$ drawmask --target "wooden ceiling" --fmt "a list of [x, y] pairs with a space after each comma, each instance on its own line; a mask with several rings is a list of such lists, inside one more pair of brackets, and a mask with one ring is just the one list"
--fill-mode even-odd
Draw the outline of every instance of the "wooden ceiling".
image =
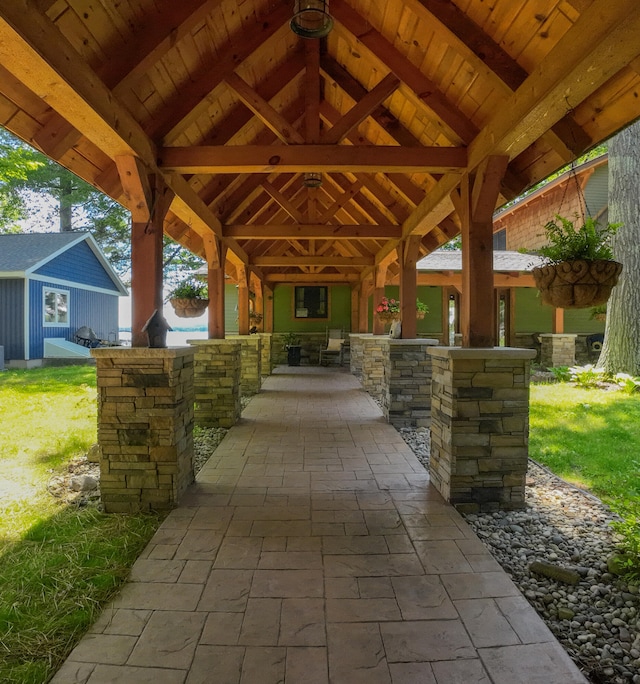
[[[0, 6], [0, 123], [133, 211], [141, 201], [125, 182], [129, 168], [162, 177], [175, 194], [165, 221], [165, 232], [202, 257], [212, 235], [227, 246], [227, 273], [244, 267], [266, 282], [358, 283], [382, 263], [393, 277], [397, 245], [407, 236], [420, 236], [423, 255], [457, 235], [461, 227], [450, 196], [466, 173], [480, 172], [491, 155], [509, 156], [499, 202], [509, 199], [640, 116], [640, 2], [614, 0], [330, 0], [334, 28], [324, 40], [301, 39], [290, 30], [293, 0], [3, 0]], [[304, 172], [322, 172], [320, 188], [304, 186]]]

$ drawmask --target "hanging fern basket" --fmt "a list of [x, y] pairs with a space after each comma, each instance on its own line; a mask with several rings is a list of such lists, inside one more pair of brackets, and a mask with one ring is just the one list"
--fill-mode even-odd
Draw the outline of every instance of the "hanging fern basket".
[[597, 260], [593, 261], [580, 259], [542, 266], [533, 269], [532, 273], [544, 304], [564, 309], [593, 307], [606, 303], [610, 296], [612, 289], [617, 283], [623, 266], [619, 262], [608, 260]]
[[192, 318], [201, 316], [205, 311], [209, 303], [209, 299], [195, 298], [171, 298], [170, 301], [177, 316], [183, 318]]

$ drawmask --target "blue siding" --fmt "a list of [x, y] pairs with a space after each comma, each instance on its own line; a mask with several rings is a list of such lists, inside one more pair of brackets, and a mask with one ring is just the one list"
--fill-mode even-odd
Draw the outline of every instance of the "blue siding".
[[[74, 341], [75, 331], [82, 326], [87, 326], [93, 329], [100, 339], [109, 339], [109, 335], [118, 331], [118, 296], [94, 292], [74, 287], [69, 287], [38, 281], [30, 281], [29, 294], [30, 359], [39, 359], [43, 357], [44, 349], [44, 339], [56, 337]], [[66, 289], [70, 292], [69, 302], [69, 327], [43, 327], [43, 289]]]
[[83, 241], [64, 252], [36, 271], [38, 275], [61, 279], [80, 284], [93, 286], [117, 292], [117, 287], [87, 243]]
[[24, 279], [0, 279], [0, 346], [4, 347], [5, 360], [24, 360]]

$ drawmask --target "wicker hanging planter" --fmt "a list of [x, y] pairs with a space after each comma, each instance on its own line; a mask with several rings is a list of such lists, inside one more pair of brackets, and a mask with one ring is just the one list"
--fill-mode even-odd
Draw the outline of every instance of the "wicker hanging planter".
[[201, 316], [205, 311], [209, 303], [209, 299], [195, 298], [181, 298], [177, 297], [169, 300], [172, 305], [177, 316], [183, 318], [191, 318]]
[[610, 296], [612, 289], [617, 283], [620, 274], [622, 270], [622, 263], [610, 260], [589, 260], [579, 259], [534, 268], [532, 272], [537, 286], [540, 292], [543, 303], [559, 308], [586, 308], [600, 305], [606, 303]]
[[385, 324], [389, 324], [396, 320], [399, 320], [400, 316], [399, 313], [393, 312], [376, 312], [376, 316]]
[[418, 320], [422, 320], [425, 318], [426, 314], [426, 312], [417, 311], [416, 314], [416, 319]]

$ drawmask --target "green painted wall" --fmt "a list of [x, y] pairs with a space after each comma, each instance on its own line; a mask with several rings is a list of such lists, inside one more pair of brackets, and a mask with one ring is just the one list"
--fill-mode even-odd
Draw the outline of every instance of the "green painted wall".
[[[517, 288], [516, 295], [515, 328], [517, 333], [551, 332], [553, 320], [553, 307], [543, 305], [536, 289], [532, 288]], [[566, 333], [591, 333], [604, 332], [605, 323], [590, 319], [591, 309], [566, 309], [564, 315], [564, 328]]]
[[543, 305], [536, 288], [517, 288], [515, 292], [515, 331], [518, 333], [528, 333], [551, 332], [553, 319], [553, 308]]
[[225, 284], [225, 333], [238, 333], [239, 328], [238, 323], [238, 313], [237, 309], [238, 301], [238, 287], [232, 284]]
[[[430, 334], [441, 334], [442, 330], [442, 301], [441, 288], [434, 286], [417, 286], [417, 298], [429, 307], [429, 312], [424, 319], [417, 321], [417, 333], [421, 336], [427, 336]], [[399, 299], [399, 286], [385, 286], [385, 295], [389, 298]], [[373, 297], [369, 297], [369, 330], [372, 330], [374, 305], [379, 303], [373, 301]]]
[[277, 286], [274, 291], [274, 332], [325, 332], [327, 328], [340, 329], [350, 332], [351, 306], [351, 288], [347, 285], [339, 285], [329, 286], [329, 319], [295, 319], [294, 314], [294, 286], [282, 284]]

